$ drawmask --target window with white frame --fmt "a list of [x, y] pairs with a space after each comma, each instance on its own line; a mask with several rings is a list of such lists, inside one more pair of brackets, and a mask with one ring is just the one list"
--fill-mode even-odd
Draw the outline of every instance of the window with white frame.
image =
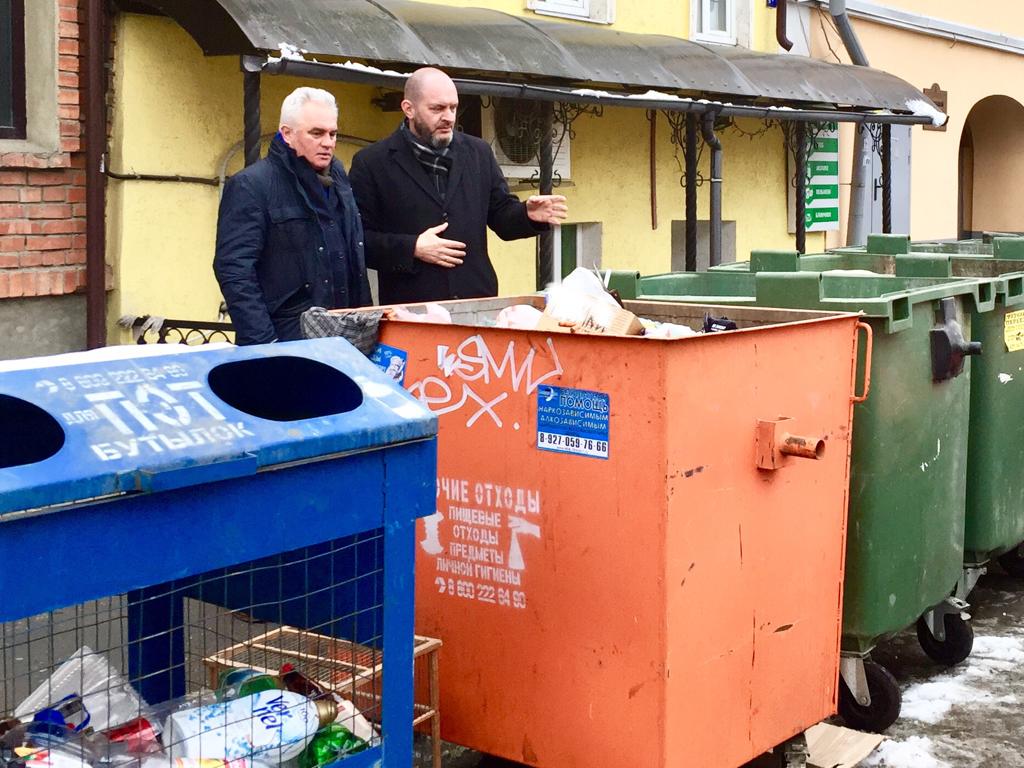
[[697, 40], [733, 45], [738, 42], [737, 5], [741, 0], [691, 0], [692, 18], [692, 37]]
[[526, 0], [526, 7], [539, 14], [563, 17], [605, 24], [612, 24], [615, 19], [615, 0]]

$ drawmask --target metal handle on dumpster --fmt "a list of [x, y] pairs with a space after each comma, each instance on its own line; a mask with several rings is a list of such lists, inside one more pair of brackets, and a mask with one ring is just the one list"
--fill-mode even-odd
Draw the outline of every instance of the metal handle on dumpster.
[[856, 362], [854, 365], [853, 377], [854, 375], [852, 403], [857, 404], [865, 402], [870, 392], [873, 343], [873, 330], [869, 323], [862, 322], [857, 322], [857, 331], [864, 330], [866, 339], [863, 387], [861, 396], [856, 394]]
[[784, 430], [793, 419], [789, 417], [780, 417], [776, 419], [758, 419], [756, 424], [755, 441], [755, 464], [760, 469], [772, 471], [783, 467], [783, 456], [790, 456], [815, 460], [822, 458], [825, 450], [825, 439], [821, 437], [812, 437], [793, 434]]
[[967, 340], [963, 333], [963, 329], [958, 319], [958, 305], [955, 298], [949, 297], [940, 300], [941, 320], [930, 332], [933, 380], [940, 381], [955, 378], [962, 373], [966, 357], [982, 354], [982, 343]]

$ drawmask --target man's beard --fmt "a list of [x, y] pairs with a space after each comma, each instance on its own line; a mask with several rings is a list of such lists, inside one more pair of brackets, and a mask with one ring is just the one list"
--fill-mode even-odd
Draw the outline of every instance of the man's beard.
[[453, 134], [443, 137], [435, 136], [428, 126], [422, 121], [416, 118], [412, 118], [412, 124], [413, 132], [421, 142], [425, 142], [432, 148], [436, 150], [445, 148], [452, 142]]

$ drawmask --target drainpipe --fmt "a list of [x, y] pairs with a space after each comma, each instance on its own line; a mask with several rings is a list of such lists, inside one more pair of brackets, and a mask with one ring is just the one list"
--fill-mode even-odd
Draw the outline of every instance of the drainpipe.
[[106, 238], [105, 223], [106, 191], [104, 173], [104, 156], [107, 136], [106, 89], [107, 85], [105, 3], [101, 0], [87, 0], [85, 46], [87, 54], [86, 63], [85, 141], [86, 145], [86, 342], [89, 349], [106, 346], [106, 267], [105, 256]]
[[[866, 128], [858, 124], [855, 128], [855, 142], [851, 181], [850, 207], [848, 216], [847, 245], [861, 245], [866, 244], [870, 220], [867, 197], [870, 180], [870, 169], [872, 149], [871, 134]], [[846, 0], [829, 0], [829, 10], [844, 45], [854, 65], [869, 67], [869, 62], [849, 19], [846, 8]]]
[[788, 26], [788, 0], [778, 0], [776, 10], [776, 37], [778, 45], [787, 52], [792, 50], [794, 44], [788, 37], [787, 24]]
[[701, 128], [703, 137], [705, 142], [711, 150], [710, 167], [710, 211], [709, 234], [709, 266], [721, 265], [722, 247], [722, 144], [714, 132], [717, 111], [712, 110], [704, 113]]
[[697, 192], [698, 168], [697, 160], [698, 146], [699, 116], [695, 113], [686, 113], [685, 164], [685, 272], [697, 272], [697, 254], [698, 234], [697, 209], [698, 205]]

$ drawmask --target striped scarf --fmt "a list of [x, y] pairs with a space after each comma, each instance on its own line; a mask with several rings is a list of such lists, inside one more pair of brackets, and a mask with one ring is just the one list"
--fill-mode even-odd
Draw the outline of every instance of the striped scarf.
[[428, 175], [440, 197], [444, 200], [446, 195], [448, 179], [452, 164], [452, 159], [449, 155], [451, 145], [438, 149], [434, 149], [420, 143], [408, 128], [404, 120], [401, 125], [401, 130], [409, 142], [415, 156]]

